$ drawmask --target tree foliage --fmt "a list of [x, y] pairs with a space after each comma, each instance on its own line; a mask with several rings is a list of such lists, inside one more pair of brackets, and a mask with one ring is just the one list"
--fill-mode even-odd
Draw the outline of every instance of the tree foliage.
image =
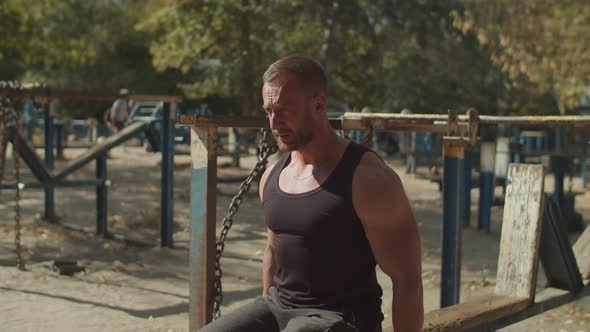
[[[472, 106], [487, 114], [539, 111], [549, 113], [575, 99], [588, 74], [587, 43], [583, 37], [588, 27], [588, 6], [580, 1], [566, 0], [561, 8], [556, 0], [537, 2], [439, 0], [333, 0], [321, 1], [299, 0], [144, 0], [43, 0], [6, 0], [0, 3], [0, 73], [4, 79], [35, 80], [52, 86], [82, 90], [117, 90], [124, 87], [136, 92], [165, 94], [183, 92], [185, 96], [228, 106], [222, 110], [226, 113], [254, 115], [260, 104], [261, 75], [269, 64], [285, 55], [296, 53], [312, 56], [325, 65], [330, 81], [329, 108], [361, 109], [367, 105], [380, 112], [399, 112], [403, 107], [418, 112], [444, 113], [449, 109], [464, 110]], [[71, 113], [99, 113], [106, 105], [74, 104], [67, 106]]]
[[536, 92], [551, 94], [562, 108], [575, 105], [588, 82], [590, 71], [590, 55], [589, 51], [590, 41], [590, 2], [577, 0], [513, 1], [506, 0], [492, 1], [476, 0], [471, 2], [463, 15], [457, 15], [456, 24], [462, 31], [475, 33], [481, 43], [491, 50], [491, 59], [507, 73], [515, 86], [521, 86], [530, 81], [535, 83]]
[[[124, 87], [136, 92], [149, 93], [171, 93], [175, 91], [176, 73], [158, 73], [153, 67], [146, 34], [134, 29], [134, 25], [142, 18], [143, 7], [140, 2], [105, 0], [92, 1], [78, 0], [63, 1], [57, 0], [36, 1], [32, 0], [6, 0], [4, 7], [12, 8], [10, 15], [15, 30], [20, 32], [13, 48], [20, 50], [20, 58], [14, 58], [23, 69], [19, 78], [26, 81], [36, 81], [53, 87], [80, 90], [106, 91], [115, 92]], [[65, 104], [69, 114], [77, 116], [98, 116], [107, 107], [106, 103], [75, 102]]]
[[460, 4], [451, 1], [444, 4], [433, 0], [417, 2], [399, 1], [338, 1], [257, 1], [253, 0], [213, 1], [201, 0], [197, 1], [180, 1], [171, 6], [164, 6], [140, 25], [142, 29], [158, 36], [151, 48], [157, 68], [178, 68], [186, 74], [187, 81], [183, 86], [192, 97], [213, 94], [241, 96], [245, 114], [251, 114], [252, 104], [259, 103], [260, 77], [266, 66], [279, 57], [294, 53], [307, 54], [321, 61], [327, 69], [331, 83], [330, 94], [331, 106], [338, 107], [344, 104], [357, 109], [369, 105], [386, 112], [408, 107], [423, 112], [445, 112], [449, 108], [464, 108], [474, 106], [491, 113], [503, 91], [504, 77], [491, 63], [486, 53], [481, 51], [475, 38], [464, 37], [454, 29], [452, 19], [448, 14]]

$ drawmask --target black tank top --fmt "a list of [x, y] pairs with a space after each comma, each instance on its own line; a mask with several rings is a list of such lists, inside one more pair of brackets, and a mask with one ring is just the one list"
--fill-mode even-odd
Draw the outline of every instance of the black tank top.
[[340, 161], [325, 181], [317, 188], [306, 193], [294, 194], [283, 192], [279, 186], [279, 175], [291, 160], [290, 152], [281, 158], [271, 171], [264, 186], [263, 205], [267, 227], [275, 233], [275, 259], [277, 268], [273, 282], [278, 292], [282, 305], [289, 308], [304, 308], [337, 309], [343, 306], [380, 306], [382, 291], [377, 281], [375, 268], [376, 263], [363, 228], [353, 206], [352, 199], [352, 183], [354, 171], [365, 152], [370, 150], [351, 141]]

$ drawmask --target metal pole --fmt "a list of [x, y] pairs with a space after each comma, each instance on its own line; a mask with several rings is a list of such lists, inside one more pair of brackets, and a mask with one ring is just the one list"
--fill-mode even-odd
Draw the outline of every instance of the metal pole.
[[64, 158], [64, 127], [63, 123], [57, 123], [55, 124], [56, 134], [56, 141], [57, 159], [63, 160]]
[[561, 128], [559, 127], [555, 127], [555, 152], [557, 153], [561, 153]]
[[417, 162], [416, 158], [417, 138], [417, 133], [415, 132], [411, 132], [409, 136], [410, 136], [410, 145], [408, 159], [409, 167], [409, 174], [416, 174]]
[[482, 142], [480, 148], [481, 153], [480, 156], [480, 190], [478, 216], [478, 229], [482, 229], [489, 233], [491, 229], [491, 210], [493, 203], [495, 185], [494, 172], [495, 166], [496, 144], [493, 142]]
[[529, 154], [533, 152], [533, 137], [529, 136], [525, 136], [525, 151], [528, 155]]
[[462, 212], [460, 190], [462, 187], [462, 179], [464, 155], [464, 148], [459, 146], [453, 146], [448, 142], [444, 142], [443, 197], [442, 254], [440, 308], [459, 303], [460, 293], [461, 246], [462, 239], [461, 212]]
[[[50, 113], [50, 106], [47, 102], [44, 112], [44, 138], [45, 158], [45, 162], [48, 167], [51, 171], [54, 167], [53, 140], [53, 118]], [[55, 189], [52, 185], [48, 185], [45, 189], [45, 219], [51, 222], [55, 222]]]
[[97, 235], [106, 236], [108, 235], [108, 194], [106, 181], [107, 179], [107, 162], [106, 153], [104, 153], [99, 155], [96, 159], [96, 179], [101, 182], [96, 185], [96, 200], [97, 218], [96, 231]]
[[206, 128], [191, 127], [191, 157], [192, 161], [191, 174], [190, 260], [190, 272], [189, 331], [195, 332], [213, 318], [214, 285], [215, 269], [216, 234], [216, 187], [217, 165], [217, 129], [214, 125]]
[[587, 160], [585, 154], [583, 157], [581, 168], [581, 178], [582, 186], [583, 190], [585, 190], [587, 185], [588, 178], [587, 165]]
[[164, 101], [162, 113], [163, 114], [161, 126], [162, 132], [162, 160], [161, 189], [161, 247], [173, 247], [173, 197], [174, 191], [173, 187], [174, 155], [174, 119], [175, 105]]
[[236, 128], [230, 127], [232, 128], [228, 128], [228, 148], [232, 157], [232, 167], [240, 167], [240, 144], [241, 140], [240, 137], [241, 135]]
[[471, 196], [472, 180], [471, 176], [472, 170], [472, 150], [469, 149], [465, 152], [465, 156], [463, 164], [463, 179], [462, 183], [463, 185], [462, 196], [463, 202], [462, 200], [463, 213], [462, 211], [463, 226], [470, 226], [471, 212]]
[[565, 174], [562, 170], [558, 169], [557, 170], [553, 169], [554, 177], [554, 191], [553, 196], [560, 206], [563, 206], [564, 188], [564, 182]]

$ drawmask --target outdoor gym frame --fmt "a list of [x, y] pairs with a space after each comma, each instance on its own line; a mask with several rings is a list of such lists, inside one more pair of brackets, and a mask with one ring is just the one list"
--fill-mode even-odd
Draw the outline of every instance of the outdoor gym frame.
[[[480, 125], [495, 125], [502, 124], [528, 126], [533, 125], [571, 125], [575, 123], [590, 123], [590, 116], [491, 116], [479, 115], [475, 110], [469, 110], [465, 116], [450, 110], [448, 115], [434, 114], [388, 114], [346, 113], [338, 119], [329, 119], [334, 129], [349, 130], [414, 131], [425, 131], [446, 134], [443, 138], [443, 155], [444, 159], [443, 180], [443, 220], [441, 264], [441, 308], [456, 305], [459, 301], [463, 215], [463, 203], [466, 195], [463, 182], [465, 148], [477, 146]], [[222, 127], [251, 128], [269, 128], [269, 123], [267, 118], [243, 118], [239, 117], [180, 115], [178, 121], [180, 125], [191, 126], [191, 209], [190, 232], [190, 288], [189, 323], [190, 331], [196, 331], [212, 319], [214, 295], [214, 269], [216, 222], [217, 128]], [[547, 302], [504, 312], [494, 311], [494, 315], [488, 315], [487, 320], [502, 321], [506, 324], [523, 319], [576, 299], [576, 294], [568, 293], [553, 297], [549, 296]], [[590, 266], [584, 265], [582, 275], [587, 280], [590, 275]], [[581, 246], [580, 250], [590, 257], [590, 244]], [[590, 286], [586, 285], [579, 295], [590, 293]], [[588, 235], [585, 241], [590, 243], [590, 235]], [[508, 316], [517, 313], [518, 317], [512, 315], [509, 321]], [[506, 308], [500, 305], [496, 308]]]
[[[45, 192], [45, 208], [44, 219], [50, 222], [56, 222], [55, 205], [55, 188], [60, 187], [96, 186], [96, 206], [97, 210], [96, 233], [107, 238], [114, 237], [108, 230], [108, 205], [107, 195], [110, 184], [107, 175], [107, 160], [106, 155], [109, 150], [123, 143], [143, 131], [151, 135], [151, 123], [137, 122], [130, 125], [101, 143], [95, 145], [78, 157], [70, 162], [61, 170], [54, 170], [54, 144], [52, 100], [58, 99], [100, 101], [112, 101], [121, 96], [117, 94], [84, 92], [50, 88], [32, 84], [15, 87], [0, 86], [0, 96], [10, 99], [12, 105], [15, 109], [20, 108], [25, 100], [35, 100], [43, 105], [44, 119], [44, 159], [37, 155], [33, 145], [26, 141], [14, 127], [9, 127], [6, 133], [8, 141], [19, 140], [19, 154], [32, 171], [38, 182], [28, 184], [8, 183], [0, 184], [0, 189], [13, 189], [20, 185], [23, 188], [42, 188]], [[160, 246], [173, 247], [173, 206], [174, 134], [176, 106], [182, 99], [177, 96], [131, 94], [125, 97], [137, 101], [159, 101], [163, 103], [161, 125], [162, 135], [161, 217]], [[73, 181], [67, 181], [66, 177], [96, 159], [96, 179]], [[121, 238], [131, 243], [146, 245], [146, 242], [125, 238]], [[66, 225], [75, 228], [75, 225]]]

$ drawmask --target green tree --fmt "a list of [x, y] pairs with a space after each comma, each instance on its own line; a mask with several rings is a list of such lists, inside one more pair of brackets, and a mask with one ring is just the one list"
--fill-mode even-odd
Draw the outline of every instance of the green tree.
[[[165, 94], [177, 93], [176, 82], [180, 75], [172, 71], [159, 73], [153, 67], [150, 53], [148, 35], [135, 29], [138, 20], [148, 13], [144, 3], [137, 1], [100, 0], [96, 1], [73, 0], [69, 1], [48, 0], [44, 1], [22, 0], [6, 0], [20, 16], [18, 30], [27, 36], [26, 48], [22, 48], [22, 66], [26, 69], [20, 78], [25, 81], [36, 81], [52, 87], [88, 91], [106, 91], [115, 92], [124, 87], [134, 92]], [[64, 102], [59, 109], [73, 116], [100, 116], [109, 103], [86, 102]]]
[[268, 27], [271, 7], [264, 5], [265, 1], [247, 0], [209, 1], [205, 0], [193, 1], [184, 0], [172, 3], [156, 1], [161, 6], [154, 14], [146, 18], [139, 26], [142, 30], [150, 33], [154, 38], [151, 48], [156, 68], [161, 70], [172, 68], [182, 71], [185, 78], [180, 84], [188, 96], [194, 98], [203, 98], [210, 95], [216, 95], [241, 98], [242, 114], [253, 115], [258, 107], [260, 88], [260, 74], [273, 56], [271, 41], [273, 33]]
[[456, 15], [456, 26], [463, 31], [475, 33], [481, 43], [492, 51], [491, 57], [510, 77], [515, 86], [524, 86], [529, 81], [534, 83], [532, 93], [552, 96], [561, 109], [576, 105], [585, 86], [589, 86], [588, 79], [590, 72], [590, 54], [588, 50], [590, 43], [590, 3], [581, 0], [515, 1], [504, 0], [492, 1], [475, 0], [470, 2], [466, 11], [461, 15]]
[[27, 33], [21, 29], [22, 20], [20, 8], [17, 4], [8, 1], [4, 2], [0, 2], [0, 80], [13, 80], [18, 79], [24, 70], [24, 63], [23, 58], [27, 50], [29, 37]]

